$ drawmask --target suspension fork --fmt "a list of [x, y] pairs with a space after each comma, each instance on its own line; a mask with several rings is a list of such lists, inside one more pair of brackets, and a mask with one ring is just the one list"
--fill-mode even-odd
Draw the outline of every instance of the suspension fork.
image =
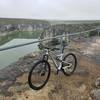
[[[44, 61], [48, 61], [48, 50], [46, 48], [46, 51], [44, 55], [43, 56], [42, 60]], [[45, 62], [43, 63], [44, 71], [46, 71], [46, 63]]]

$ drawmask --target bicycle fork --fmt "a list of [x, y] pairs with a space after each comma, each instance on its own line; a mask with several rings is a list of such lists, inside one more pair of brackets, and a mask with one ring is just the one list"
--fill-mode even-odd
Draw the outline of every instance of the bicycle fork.
[[63, 38], [61, 38], [61, 50], [60, 48], [61, 54], [57, 56], [60, 56], [58, 60], [60, 61], [59, 65], [57, 69], [57, 75], [61, 69], [63, 65], [63, 61], [64, 49], [63, 42]]
[[63, 54], [60, 54], [60, 60], [59, 58], [60, 62], [58, 68], [58, 70], [61, 70], [63, 57]]
[[60, 58], [57, 60], [61, 61], [59, 63], [59, 65], [57, 69], [57, 74], [58, 74], [62, 67], [63, 63], [62, 60], [63, 62], [63, 54], [64, 53], [60, 54]]
[[58, 73], [61, 69], [63, 65], [63, 61], [64, 49], [63, 42], [63, 38], [61, 38], [61, 49], [60, 50], [61, 52], [59, 60], [60, 62], [58, 68], [57, 73], [58, 75]]

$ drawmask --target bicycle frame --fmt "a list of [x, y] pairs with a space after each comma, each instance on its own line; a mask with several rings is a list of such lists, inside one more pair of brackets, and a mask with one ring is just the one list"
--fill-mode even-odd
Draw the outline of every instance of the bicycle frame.
[[[51, 47], [52, 48], [46, 47], [47, 46], [41, 44], [40, 46], [43, 51], [42, 53], [43, 53], [42, 59], [40, 56], [41, 59], [36, 62], [33, 66], [29, 73], [28, 80], [29, 85], [32, 89], [37, 90], [38, 90], [44, 87], [48, 81], [50, 76], [51, 68], [49, 67], [51, 67], [49, 63], [48, 58], [50, 57], [51, 59], [57, 70], [57, 73], [55, 74], [58, 74], [60, 70], [67, 76], [68, 76], [72, 75], [75, 70], [77, 62], [76, 56], [72, 53], [65, 54], [64, 50], [65, 46], [64, 42], [65, 43], [67, 43], [62, 40], [63, 38], [61, 40], [60, 46], [61, 44], [61, 46], [62, 47], [56, 46], [60, 48], [53, 47], [55, 48]], [[59, 50], [59, 54], [58, 52], [52, 52], [56, 50]], [[73, 65], [72, 61], [74, 59], [74, 64]], [[69, 57], [72, 56], [72, 57], [73, 59], [72, 59]]]
[[[63, 62], [62, 63], [63, 59], [64, 54], [63, 53], [59, 55], [57, 55], [51, 51], [48, 52], [48, 53], [55, 66], [57, 69], [57, 70], [61, 70], [61, 69]], [[55, 57], [55, 58], [52, 56], [53, 54]], [[58, 60], [59, 64], [57, 64], [57, 62]]]
[[[59, 55], [57, 55], [52, 51], [48, 49], [45, 49], [45, 56], [47, 56], [47, 58], [50, 56], [50, 57], [53, 63], [53, 62], [57, 70], [61, 70], [62, 67], [63, 65], [63, 63], [67, 63], [69, 65], [65, 67], [71, 67], [72, 64], [69, 63], [62, 60], [64, 59], [64, 45], [63, 45], [63, 42], [61, 38], [61, 49], [60, 49], [60, 54]], [[54, 58], [53, 56], [55, 56]], [[59, 64], [57, 64], [59, 62]], [[52, 56], [52, 55], [54, 55]], [[57, 61], [59, 61], [57, 62]]]

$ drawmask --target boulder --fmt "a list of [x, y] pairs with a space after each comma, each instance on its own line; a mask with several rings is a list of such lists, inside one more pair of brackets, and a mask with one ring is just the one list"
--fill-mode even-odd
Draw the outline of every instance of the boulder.
[[95, 83], [96, 88], [99, 88], [100, 90], [100, 77], [98, 78], [97, 79]]
[[100, 89], [95, 90], [97, 89], [91, 91], [91, 96], [93, 100], [100, 100]]

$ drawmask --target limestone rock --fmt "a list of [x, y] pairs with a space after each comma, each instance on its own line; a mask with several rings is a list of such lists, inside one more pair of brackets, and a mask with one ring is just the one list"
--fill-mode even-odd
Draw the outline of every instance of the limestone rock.
[[95, 85], [96, 87], [100, 89], [100, 77], [96, 80]]
[[78, 88], [80, 89], [78, 89], [80, 93], [82, 93], [86, 90], [86, 86], [87, 85], [83, 84]]
[[98, 90], [92, 90], [91, 92], [91, 96], [93, 100], [100, 100], [100, 89], [96, 89]]

